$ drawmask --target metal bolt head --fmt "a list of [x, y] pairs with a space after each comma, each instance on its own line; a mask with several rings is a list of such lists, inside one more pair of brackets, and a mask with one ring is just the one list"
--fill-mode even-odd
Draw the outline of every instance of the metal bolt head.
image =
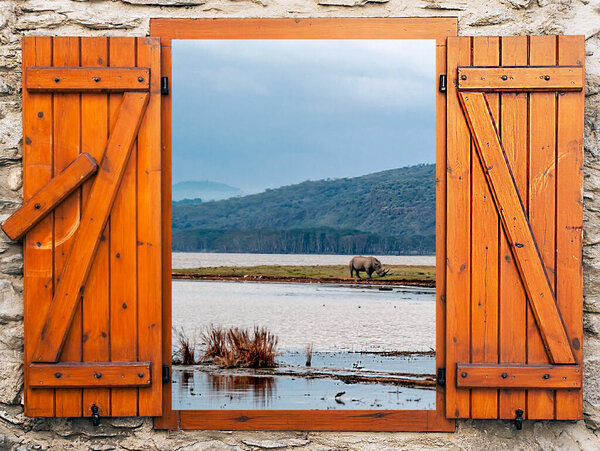
[[545, 75], [544, 78], [544, 80], [549, 81], [550, 80], [550, 76], [549, 75]]
[[460, 76], [461, 80], [467, 80], [467, 75], [464, 74]]
[[466, 378], [468, 376], [467, 372], [462, 372], [461, 375], [462, 378]]
[[35, 205], [34, 203], [34, 207], [37, 211], [38, 210], [41, 208], [41, 204], [40, 203], [36, 203]]
[[509, 375], [505, 372], [501, 374], [501, 377], [504, 379], [506, 379], [508, 376]]
[[60, 82], [60, 78], [59, 77], [55, 77], [54, 79], [55, 83], [56, 83]]
[[550, 378], [550, 374], [545, 374], [542, 376], [544, 377], [542, 378], [546, 380]]
[[144, 77], [140, 77], [142, 76], [138, 77], [137, 81], [138, 79], [138, 82], [142, 83], [140, 82], [144, 82]]
[[63, 373], [57, 372], [53, 375], [57, 378], [61, 378], [62, 374]]
[[503, 75], [502, 74], [501, 79], [504, 81], [508, 80], [508, 76], [507, 75]]
[[100, 82], [101, 80], [101, 78], [99, 77], [93, 77], [93, 81], [96, 82]]
[[138, 377], [141, 378], [145, 377], [144, 376], [144, 374], [145, 373], [142, 372], [138, 373]]
[[100, 373], [96, 372], [95, 374], [94, 372], [94, 377], [98, 379], [102, 378], [102, 373]]

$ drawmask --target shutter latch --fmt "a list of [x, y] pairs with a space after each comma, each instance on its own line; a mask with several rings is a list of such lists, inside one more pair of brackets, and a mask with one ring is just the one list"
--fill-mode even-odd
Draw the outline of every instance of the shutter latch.
[[444, 367], [439, 367], [437, 371], [437, 376], [436, 381], [437, 379], [437, 384], [443, 387], [446, 383], [446, 368]]
[[100, 425], [100, 421], [99, 410], [98, 406], [94, 403], [93, 405], [92, 403], [91, 409], [92, 413], [91, 418], [93, 426], [97, 426], [96, 427]]
[[163, 364], [162, 367], [162, 380], [163, 384], [169, 383], [171, 381], [170, 374], [170, 368], [168, 364]]
[[515, 413], [516, 413], [516, 417], [514, 421], [515, 422], [515, 426], [517, 430], [522, 430], [523, 418], [524, 411], [521, 409], [517, 409]]
[[169, 93], [169, 81], [167, 76], [162, 76], [161, 79], [161, 94], [164, 95], [168, 95]]
[[447, 90], [447, 75], [445, 74], [440, 74], [439, 79], [439, 91], [442, 92], [446, 92]]

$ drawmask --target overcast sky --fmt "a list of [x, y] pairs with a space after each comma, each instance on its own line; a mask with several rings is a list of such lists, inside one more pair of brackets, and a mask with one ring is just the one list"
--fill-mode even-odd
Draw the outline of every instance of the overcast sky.
[[173, 119], [173, 183], [188, 180], [207, 180], [226, 183], [249, 193], [308, 180], [356, 176], [392, 168], [435, 161], [435, 40], [174, 40], [172, 69]]

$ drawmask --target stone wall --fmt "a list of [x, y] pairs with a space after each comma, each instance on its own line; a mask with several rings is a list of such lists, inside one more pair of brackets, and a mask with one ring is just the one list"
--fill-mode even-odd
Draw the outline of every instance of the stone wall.
[[582, 422], [526, 422], [523, 431], [517, 432], [509, 421], [460, 421], [455, 434], [243, 432], [175, 432], [153, 431], [151, 421], [146, 419], [105, 419], [99, 428], [93, 428], [89, 420], [56, 420], [28, 419], [23, 416], [23, 309], [22, 248], [19, 242], [10, 242], [3, 234], [0, 238], [0, 434], [0, 449], [184, 449], [188, 450], [280, 449], [289, 448], [318, 450], [411, 449], [600, 449], [600, 237], [600, 1], [594, 0], [190, 0], [0, 0], [0, 221], [9, 215], [21, 202], [22, 173], [20, 40], [23, 35], [112, 35], [143, 36], [149, 33], [149, 17], [388, 17], [459, 16], [459, 34], [464, 35], [585, 34], [586, 39], [586, 63], [584, 273], [585, 282], [584, 321], [584, 418]]

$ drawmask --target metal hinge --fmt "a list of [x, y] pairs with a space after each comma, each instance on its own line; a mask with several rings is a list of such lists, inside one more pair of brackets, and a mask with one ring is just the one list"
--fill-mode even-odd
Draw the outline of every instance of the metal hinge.
[[170, 374], [170, 366], [167, 364], [163, 364], [162, 367], [162, 380], [163, 384], [169, 383], [171, 381]]
[[447, 90], [447, 75], [445, 74], [440, 74], [439, 81], [439, 91], [442, 92], [446, 92]]
[[436, 381], [437, 379], [437, 384], [441, 386], [445, 386], [446, 382], [446, 368], [444, 367], [439, 367], [437, 371], [437, 376]]
[[161, 79], [161, 94], [164, 95], [169, 95], [169, 81], [167, 76], [162, 76]]

